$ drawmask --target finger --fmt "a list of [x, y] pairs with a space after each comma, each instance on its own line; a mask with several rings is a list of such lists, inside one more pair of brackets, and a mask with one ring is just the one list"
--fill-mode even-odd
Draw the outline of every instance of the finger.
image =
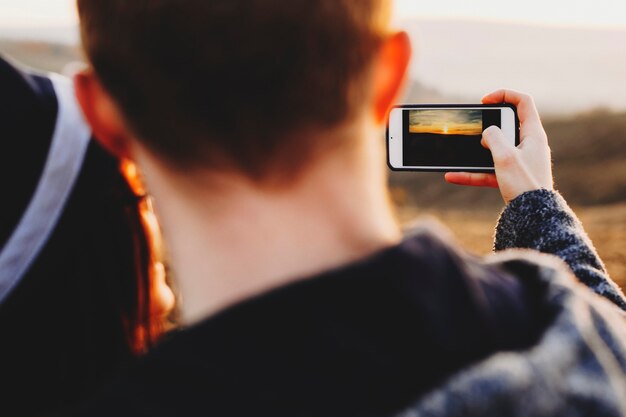
[[510, 194], [517, 195], [521, 193], [517, 190], [519, 184], [527, 184], [533, 181], [528, 172], [521, 163], [520, 151], [507, 140], [501, 130], [495, 126], [486, 130], [483, 134], [483, 141], [491, 151], [495, 164], [496, 174], [499, 184], [503, 184], [503, 197], [507, 202], [511, 199], [506, 196]]
[[445, 180], [449, 183], [459, 185], [470, 186], [485, 187], [498, 188], [498, 183], [495, 174], [479, 173], [455, 172], [445, 173]]
[[517, 150], [513, 144], [506, 138], [501, 130], [495, 126], [491, 126], [483, 132], [481, 144], [488, 149], [489, 149], [493, 157], [496, 166], [509, 164], [510, 160], [516, 157], [515, 153]]
[[522, 124], [533, 125], [541, 125], [540, 118], [534, 102], [533, 98], [529, 95], [512, 90], [505, 89], [501, 89], [485, 96], [482, 100], [483, 104], [494, 104], [507, 103], [515, 105], [517, 109], [518, 115]]
[[484, 104], [488, 104], [509, 103], [518, 106], [528, 102], [534, 101], [530, 95], [513, 90], [507, 89], [500, 89], [484, 96], [482, 100]]

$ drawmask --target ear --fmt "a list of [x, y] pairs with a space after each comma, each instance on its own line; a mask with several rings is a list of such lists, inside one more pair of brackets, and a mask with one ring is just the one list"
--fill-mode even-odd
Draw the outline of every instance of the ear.
[[97, 141], [108, 151], [120, 159], [130, 159], [130, 145], [131, 135], [129, 134], [122, 116], [113, 100], [103, 87], [92, 69], [90, 68], [82, 71], [77, 74], [74, 79], [75, 90], [77, 99], [82, 109], [83, 113], [93, 132]]
[[374, 68], [373, 80], [374, 84], [374, 116], [376, 124], [382, 124], [386, 123], [389, 112], [398, 97], [405, 80], [411, 56], [411, 44], [407, 32], [398, 32], [385, 39], [375, 63]]

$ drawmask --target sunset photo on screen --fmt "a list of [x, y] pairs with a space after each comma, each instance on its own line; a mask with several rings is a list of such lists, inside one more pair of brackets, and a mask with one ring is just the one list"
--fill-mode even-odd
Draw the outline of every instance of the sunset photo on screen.
[[501, 127], [501, 116], [500, 109], [488, 108], [418, 108], [404, 111], [403, 122], [403, 159], [405, 166], [421, 167], [426, 166], [459, 166], [480, 168], [485, 167], [493, 167], [493, 160], [489, 151], [481, 145], [483, 131], [491, 125]]
[[445, 110], [414, 110], [410, 112], [409, 119], [409, 132], [415, 134], [448, 135], [452, 135], [473, 136], [482, 135], [483, 129], [483, 114], [482, 110], [474, 110], [449, 109]]

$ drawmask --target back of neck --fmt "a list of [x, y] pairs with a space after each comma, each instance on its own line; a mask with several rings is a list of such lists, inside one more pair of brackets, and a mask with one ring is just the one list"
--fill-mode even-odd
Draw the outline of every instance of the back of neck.
[[294, 184], [282, 190], [265, 190], [240, 178], [225, 178], [219, 194], [204, 189], [181, 186], [148, 169], [146, 175], [160, 215], [182, 299], [183, 320], [187, 323], [196, 322], [240, 301], [276, 287], [355, 261], [399, 241], [401, 235], [390, 206], [387, 191], [382, 142], [373, 137], [364, 137], [358, 142], [362, 145], [348, 156], [341, 151], [320, 159]]

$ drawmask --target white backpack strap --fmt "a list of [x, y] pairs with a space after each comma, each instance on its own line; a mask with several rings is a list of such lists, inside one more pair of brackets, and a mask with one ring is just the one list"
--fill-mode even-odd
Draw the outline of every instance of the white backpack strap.
[[58, 109], [55, 128], [49, 152], [42, 175], [31, 200], [19, 223], [0, 254], [0, 303], [2, 303], [28, 271], [54, 231], [81, 170], [92, 133], [84, 120], [75, 97], [71, 80], [52, 73], [50, 77], [57, 97]]

